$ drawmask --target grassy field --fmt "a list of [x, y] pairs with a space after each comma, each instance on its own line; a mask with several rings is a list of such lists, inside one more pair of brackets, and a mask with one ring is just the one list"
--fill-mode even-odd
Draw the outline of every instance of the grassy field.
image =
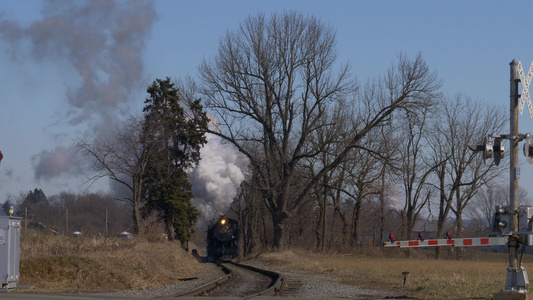
[[137, 239], [126, 240], [122, 239], [112, 240], [83, 238], [48, 237], [44, 238], [24, 238], [21, 243], [20, 278], [18, 285], [30, 285], [35, 286], [34, 292], [71, 292], [94, 291], [107, 291], [129, 289], [143, 289], [177, 282], [181, 279], [193, 276], [204, 266], [181, 248], [178, 243], [161, 242], [153, 243]]
[[[271, 253], [260, 255], [257, 259], [281, 269], [296, 269], [305, 270], [316, 273], [333, 275], [341, 278], [341, 282], [363, 288], [390, 291], [396, 296], [405, 295], [422, 299], [491, 299], [493, 294], [503, 289], [505, 285], [507, 261], [507, 254], [486, 253], [469, 250], [465, 253], [466, 259], [459, 261], [454, 259], [444, 260], [436, 260], [425, 257], [433, 256], [433, 251], [413, 251], [410, 258], [398, 257], [398, 249], [395, 253], [387, 251], [393, 249], [381, 249], [363, 253], [338, 255], [324, 255], [298, 251]], [[525, 268], [533, 269], [532, 257], [524, 257], [524, 264]], [[410, 272], [404, 286], [402, 272]]]
[[[442, 252], [451, 259], [432, 260], [433, 251], [427, 250], [410, 251], [410, 258], [405, 258], [405, 251], [397, 249], [369, 248], [348, 254], [319, 254], [306, 251], [289, 251], [265, 253], [255, 258], [277, 269], [298, 269], [337, 277], [344, 283], [368, 289], [391, 291], [394, 296], [405, 295], [422, 299], [490, 299], [494, 293], [504, 288], [506, 275], [507, 254], [486, 253], [468, 249], [460, 261], [452, 259], [455, 255], [450, 248]], [[143, 289], [177, 282], [181, 279], [193, 276], [205, 267], [181, 248], [178, 243], [160, 242], [155, 243], [137, 239], [125, 240], [110, 240], [85, 238], [35, 237], [24, 238], [21, 244], [21, 261], [19, 285], [35, 285], [34, 292], [67, 292], [100, 291], [127, 289]], [[533, 256], [525, 256], [524, 261], [525, 268], [533, 271]], [[404, 286], [402, 272], [410, 272]]]

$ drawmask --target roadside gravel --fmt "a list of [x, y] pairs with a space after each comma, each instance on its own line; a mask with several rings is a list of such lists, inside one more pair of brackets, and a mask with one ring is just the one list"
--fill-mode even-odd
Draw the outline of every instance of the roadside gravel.
[[310, 298], [320, 299], [333, 298], [348, 298], [352, 299], [377, 298], [383, 298], [392, 296], [391, 292], [364, 289], [354, 286], [340, 283], [340, 278], [328, 275], [310, 273], [306, 271], [296, 270], [288, 270], [276, 268], [275, 266], [270, 266], [258, 261], [250, 260], [252, 261], [240, 262], [240, 263], [276, 272], [281, 273], [283, 278], [283, 286], [281, 291], [278, 296], [285, 297]]

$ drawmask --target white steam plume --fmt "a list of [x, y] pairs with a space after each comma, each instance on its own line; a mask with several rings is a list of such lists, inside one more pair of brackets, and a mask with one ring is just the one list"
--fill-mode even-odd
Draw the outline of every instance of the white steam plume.
[[211, 134], [207, 134], [207, 142], [201, 150], [201, 159], [198, 165], [192, 172], [190, 178], [194, 197], [192, 203], [201, 213], [199, 224], [200, 226], [227, 210], [237, 193], [238, 188], [245, 178], [245, 172], [248, 162], [247, 158], [243, 155], [231, 144], [223, 144], [220, 137]]

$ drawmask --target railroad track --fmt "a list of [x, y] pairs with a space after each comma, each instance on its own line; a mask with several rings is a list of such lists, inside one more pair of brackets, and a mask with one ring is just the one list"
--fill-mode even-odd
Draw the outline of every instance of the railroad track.
[[226, 275], [218, 279], [193, 290], [176, 296], [177, 297], [205, 296], [212, 297], [236, 297], [244, 299], [248, 299], [258, 296], [273, 296], [280, 290], [282, 283], [281, 274], [274, 272], [232, 262], [220, 264], [220, 266]]

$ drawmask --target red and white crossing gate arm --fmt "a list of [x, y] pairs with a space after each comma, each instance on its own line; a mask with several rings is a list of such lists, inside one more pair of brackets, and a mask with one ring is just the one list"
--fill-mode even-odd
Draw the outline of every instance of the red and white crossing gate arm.
[[466, 238], [444, 239], [435, 239], [413, 240], [402, 241], [384, 242], [384, 247], [398, 247], [402, 248], [413, 247], [421, 247], [444, 246], [466, 247], [473, 246], [487, 246], [506, 245], [509, 237], [484, 237], [482, 238]]

